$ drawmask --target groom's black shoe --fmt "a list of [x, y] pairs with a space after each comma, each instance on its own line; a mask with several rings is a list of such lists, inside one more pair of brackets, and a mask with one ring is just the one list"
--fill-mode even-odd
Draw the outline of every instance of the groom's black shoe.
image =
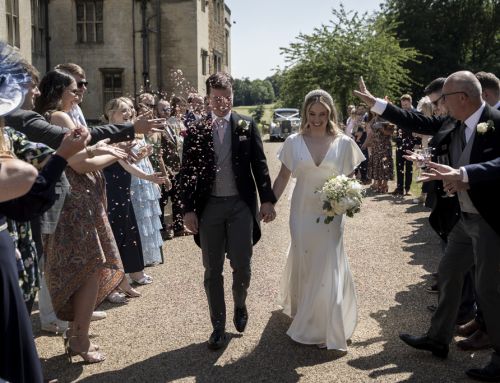
[[490, 363], [483, 368], [479, 369], [470, 369], [465, 372], [471, 378], [479, 381], [494, 382], [500, 382], [500, 367], [496, 366]]
[[208, 341], [208, 348], [212, 350], [217, 350], [222, 348], [226, 346], [227, 342], [227, 336], [224, 329], [214, 329]]
[[235, 308], [234, 316], [233, 318], [233, 322], [237, 331], [240, 332], [244, 332], [245, 329], [248, 321], [248, 313], [245, 305], [244, 307], [240, 308]]
[[408, 334], [400, 334], [399, 336], [405, 343], [414, 348], [424, 350], [431, 351], [434, 356], [441, 358], [446, 358], [448, 354], [449, 350], [449, 346], [435, 341], [431, 339], [426, 336], [419, 337]]

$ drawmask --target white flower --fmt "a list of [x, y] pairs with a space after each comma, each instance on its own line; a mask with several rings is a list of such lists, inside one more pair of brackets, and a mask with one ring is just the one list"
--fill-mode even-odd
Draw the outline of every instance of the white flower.
[[490, 130], [494, 130], [494, 124], [492, 120], [488, 120], [487, 122], [479, 123], [476, 128], [477, 132], [480, 134], [484, 134]]

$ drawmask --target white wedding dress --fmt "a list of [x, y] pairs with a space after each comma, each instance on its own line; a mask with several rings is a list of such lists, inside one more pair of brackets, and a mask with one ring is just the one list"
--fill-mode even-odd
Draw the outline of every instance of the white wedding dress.
[[316, 166], [301, 134], [294, 134], [287, 138], [277, 157], [291, 172], [296, 181], [291, 201], [290, 224], [291, 244], [289, 248], [287, 263], [281, 280], [280, 303], [285, 313], [294, 319], [287, 333], [295, 341], [305, 344], [324, 344], [328, 349], [347, 350], [347, 341], [353, 333], [357, 322], [356, 293], [343, 244], [344, 216], [337, 217], [329, 224], [323, 224], [322, 203], [319, 196], [315, 191], [322, 186], [329, 177], [342, 174], [350, 175], [365, 158], [361, 151], [352, 139], [344, 135], [336, 137], [320, 165]]

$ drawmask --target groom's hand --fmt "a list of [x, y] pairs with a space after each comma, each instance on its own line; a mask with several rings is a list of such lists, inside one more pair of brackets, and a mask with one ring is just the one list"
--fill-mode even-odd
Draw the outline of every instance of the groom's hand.
[[189, 212], [184, 215], [184, 225], [188, 231], [189, 231], [194, 234], [198, 234], [198, 219], [195, 213], [193, 212]]
[[360, 77], [359, 84], [359, 90], [354, 90], [353, 94], [365, 102], [369, 108], [371, 108], [375, 105], [376, 99], [367, 89], [363, 79], [364, 78]]
[[275, 219], [276, 215], [275, 209], [273, 204], [269, 202], [266, 202], [261, 204], [259, 215], [260, 220], [262, 220], [266, 223], [270, 222]]

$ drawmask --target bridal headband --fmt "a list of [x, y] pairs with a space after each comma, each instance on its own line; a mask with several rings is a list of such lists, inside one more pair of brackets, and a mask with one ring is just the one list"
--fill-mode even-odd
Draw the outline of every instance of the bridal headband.
[[27, 89], [26, 85], [31, 82], [31, 78], [23, 67], [19, 54], [10, 46], [3, 41], [0, 41], [0, 117], [6, 115], [15, 110], [22, 105]]
[[322, 97], [327, 100], [332, 105], [334, 105], [334, 102], [332, 96], [327, 92], [321, 89], [317, 89], [309, 92], [305, 97], [305, 102], [307, 102], [310, 98], [317, 97]]

